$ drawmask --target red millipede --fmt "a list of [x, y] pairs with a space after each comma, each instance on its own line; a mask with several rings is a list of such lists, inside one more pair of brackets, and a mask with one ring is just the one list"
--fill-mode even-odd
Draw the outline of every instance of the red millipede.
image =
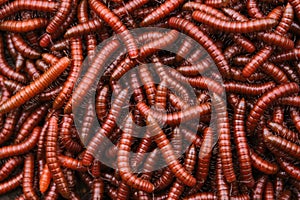
[[18, 107], [36, 95], [41, 92], [51, 83], [67, 68], [70, 63], [70, 60], [66, 57], [60, 59], [57, 63], [50, 68], [36, 80], [23, 88], [23, 89], [18, 92], [7, 101], [0, 106], [0, 113], [5, 113], [13, 109]]
[[19, 143], [23, 141], [31, 132], [34, 128], [34, 127], [38, 125], [40, 121], [42, 121], [43, 118], [48, 110], [49, 106], [48, 102], [47, 104], [39, 107], [30, 114], [26, 120], [22, 125], [19, 132], [18, 133], [14, 139], [15, 143]]
[[88, 170], [84, 167], [83, 166], [81, 161], [68, 156], [60, 155], [58, 155], [58, 159], [61, 166], [74, 170], [81, 171], [85, 171]]
[[281, 21], [277, 27], [276, 28], [275, 32], [281, 33], [282, 35], [288, 32], [288, 31], [290, 28], [292, 32], [293, 31], [293, 27], [297, 26], [295, 22], [293, 22], [294, 15], [294, 11], [293, 8], [290, 3], [287, 3], [287, 4], [284, 11]]
[[6, 181], [0, 183], [0, 195], [5, 194], [13, 190], [18, 187], [22, 183], [23, 179], [23, 172], [18, 172], [20, 173], [16, 173], [18, 174], [14, 176], [10, 179]]
[[127, 2], [122, 6], [114, 9], [113, 8], [113, 12], [120, 17], [126, 14], [129, 14], [133, 12], [137, 9], [138, 9], [149, 2], [149, 0], [132, 0]]
[[35, 63], [37, 68], [37, 69], [43, 72], [44, 72], [49, 68], [48, 64], [44, 61], [40, 59], [38, 59], [38, 61], [37, 59]]
[[261, 72], [253, 73], [250, 77], [246, 78], [242, 75], [242, 70], [238, 68], [232, 67], [231, 68], [231, 75], [233, 80], [243, 82], [249, 81], [251, 82], [261, 80], [265, 78], [266, 78], [266, 75], [265, 74]]
[[21, 21], [9, 20], [4, 21], [0, 23], [0, 30], [4, 31], [17, 32], [21, 33], [26, 32], [32, 31], [38, 29], [40, 29], [46, 26], [48, 22], [48, 20], [44, 18], [32, 18], [34, 19], [29, 19]]
[[212, 155], [213, 143], [213, 130], [209, 127], [204, 130], [204, 135], [201, 147], [200, 148], [198, 155], [198, 159], [197, 163], [198, 163], [196, 170], [196, 173], [195, 173], [197, 181], [197, 185], [194, 187], [197, 189], [201, 189], [201, 188], [204, 184], [208, 176], [209, 170], [210, 160]]
[[222, 10], [225, 14], [229, 16], [233, 19], [237, 21], [247, 21], [249, 20], [246, 16], [235, 10], [230, 8], [223, 8]]
[[278, 106], [274, 107], [274, 108], [272, 120], [272, 122], [274, 122], [278, 124], [283, 124], [284, 120], [284, 109], [282, 107]]
[[298, 0], [288, 0], [288, 1], [292, 6], [294, 10], [298, 20], [300, 20], [300, 13], [299, 15], [300, 9], [300, 1]]
[[2, 33], [0, 36], [0, 65], [1, 63], [0, 73], [6, 77], [10, 79], [15, 80], [20, 82], [25, 83], [27, 79], [26, 78], [24, 75], [11, 69], [11, 68], [8, 64], [6, 60], [4, 46]]
[[[156, 87], [151, 73], [148, 68], [147, 65], [140, 65], [138, 69], [140, 79], [143, 84], [143, 85], [146, 95], [148, 103], [151, 106], [153, 106], [155, 103]], [[141, 51], [142, 53], [142, 50]]]
[[294, 83], [287, 83], [278, 86], [272, 89], [268, 92], [261, 96], [257, 101], [254, 106], [251, 110], [246, 122], [248, 132], [252, 132], [254, 130], [257, 124], [260, 117], [268, 107], [271, 104], [277, 99], [281, 97], [287, 96], [294, 93], [299, 92], [299, 88], [298, 84]]
[[100, 2], [96, 0], [89, 0], [89, 4], [92, 10], [112, 28], [116, 33], [120, 35], [124, 42], [126, 46], [129, 56], [133, 59], [138, 57], [139, 55], [138, 48], [136, 44], [135, 40], [131, 34], [126, 27], [114, 13], [108, 9], [105, 5]]
[[283, 62], [289, 60], [299, 60], [300, 54], [300, 49], [298, 48], [294, 48], [294, 49], [278, 54], [271, 57], [270, 58], [269, 60], [272, 62]]
[[89, 60], [89, 62], [90, 64], [95, 56], [95, 52], [97, 43], [97, 38], [95, 34], [90, 34], [86, 36], [86, 43], [87, 53]]
[[101, 171], [101, 165], [100, 161], [95, 160], [92, 165], [91, 169], [91, 173], [94, 178], [99, 178], [101, 174], [100, 169]]
[[36, 0], [17, 0], [7, 4], [0, 9], [0, 20], [4, 19], [4, 18], [23, 10], [30, 10], [48, 12], [53, 12], [57, 10], [58, 4], [57, 2], [48, 1]]
[[10, 146], [4, 146], [0, 148], [0, 158], [2, 159], [4, 158], [27, 153], [29, 151], [34, 148], [38, 140], [41, 129], [39, 127], [35, 127], [37, 128], [34, 128], [31, 134], [27, 139], [22, 142], [18, 144], [8, 145]]
[[88, 104], [85, 112], [83, 118], [81, 130], [79, 133], [80, 133], [80, 138], [83, 144], [87, 144], [86, 143], [88, 139], [89, 133], [92, 129], [93, 124], [95, 120], [96, 116], [94, 109], [94, 105], [91, 99], [88, 102]]
[[[183, 75], [188, 76], [193, 76], [198, 75], [204, 72], [210, 68], [213, 63], [212, 63], [210, 58], [207, 57], [193, 65], [184, 66], [180, 66], [175, 69]], [[225, 57], [225, 54], [224, 55]]]
[[219, 157], [217, 158], [216, 169], [216, 180], [215, 178], [217, 188], [215, 189], [217, 189], [216, 194], [217, 192], [218, 199], [229, 199], [230, 194], [229, 191], [229, 187], [225, 180], [223, 170], [224, 166], [222, 166], [221, 158]]
[[62, 121], [59, 134], [59, 140], [62, 146], [66, 149], [71, 152], [76, 153], [80, 152], [82, 149], [82, 148], [81, 144], [74, 140], [71, 136], [71, 130], [73, 123], [73, 116], [69, 114], [64, 114], [62, 118]]
[[247, 11], [250, 17], [255, 18], [263, 18], [264, 16], [264, 15], [261, 11], [256, 0], [247, 0], [247, 5], [246, 3], [247, 9]]
[[299, 107], [300, 97], [298, 96], [290, 96], [288, 97], [284, 97], [279, 99], [278, 102], [279, 104], [284, 105], [288, 105], [296, 107]]
[[[8, 34], [8, 33], [4, 35], [5, 40], [6, 42], [6, 46], [10, 55], [13, 59], [16, 59], [18, 52], [17, 52], [11, 39], [11, 34]], [[21, 70], [17, 68], [16, 69], [17, 72]]]
[[234, 170], [232, 160], [231, 146], [230, 137], [230, 128], [228, 114], [225, 103], [218, 95], [214, 94], [213, 98], [215, 102], [214, 107], [215, 110], [217, 114], [217, 121], [218, 133], [219, 141], [218, 139], [219, 147], [219, 152], [222, 163], [223, 171], [226, 181], [230, 183], [235, 181], [236, 180], [236, 176]]
[[278, 23], [277, 20], [269, 18], [252, 20], [248, 21], [242, 22], [237, 21], [233, 22], [223, 20], [209, 14], [204, 13], [200, 11], [194, 11], [192, 15], [193, 19], [200, 22], [208, 25], [215, 28], [213, 29], [215, 29], [226, 32], [239, 33], [246, 33], [260, 31], [267, 30], [273, 27]]
[[262, 199], [264, 190], [268, 179], [268, 177], [264, 175], [260, 177], [256, 182], [255, 188], [253, 190], [251, 197], [253, 199]]
[[159, 38], [149, 42], [143, 45], [140, 50], [140, 56], [141, 58], [145, 58], [146, 56], [151, 55], [155, 52], [164, 48], [173, 43], [177, 40], [179, 36], [179, 32], [175, 30], [171, 30]]
[[280, 69], [284, 72], [290, 81], [293, 82], [300, 83], [300, 78], [298, 74], [297, 75], [297, 71], [295, 71], [291, 65], [286, 64], [282, 64], [281, 66], [280, 64]]
[[190, 38], [186, 38], [181, 44], [176, 54], [175, 61], [177, 62], [181, 62], [183, 59], [184, 58], [189, 54], [192, 49], [192, 39]]
[[0, 181], [2, 181], [12, 174], [12, 173], [18, 166], [22, 164], [23, 160], [23, 158], [19, 157], [13, 157], [9, 158], [1, 167], [0, 170]]
[[153, 11], [151, 13], [144, 17], [143, 21], [140, 24], [140, 26], [147, 26], [154, 23], [159, 21], [168, 15], [173, 11], [179, 7], [180, 5], [184, 3], [184, 0], [167, 0]]
[[274, 194], [276, 198], [280, 196], [279, 195], [283, 190], [284, 182], [283, 184], [283, 179], [277, 176], [276, 177], [276, 178], [274, 182], [274, 184], [275, 194]]
[[45, 165], [39, 179], [39, 188], [42, 193], [46, 192], [49, 187], [51, 180], [51, 173], [49, 169], [47, 164], [45, 164]]
[[47, 26], [46, 31], [47, 33], [51, 35], [62, 25], [64, 21], [67, 17], [71, 10], [72, 6], [72, 0], [63, 0], [60, 3], [59, 7], [58, 5], [58, 9], [53, 17]]
[[146, 180], [139, 178], [131, 172], [131, 170], [129, 164], [129, 155], [131, 147], [130, 148], [132, 141], [132, 136], [131, 136], [133, 129], [133, 125], [132, 116], [128, 115], [124, 126], [123, 131], [119, 145], [119, 149], [117, 155], [118, 155], [117, 162], [119, 170], [120, 176], [121, 176], [123, 181], [127, 183], [130, 186], [139, 190], [142, 190], [146, 192], [151, 192], [155, 189], [153, 184]]
[[165, 189], [172, 184], [172, 183], [174, 179], [174, 175], [169, 167], [165, 167], [163, 171], [158, 179], [157, 178], [153, 184], [155, 188], [155, 191], [161, 191]]
[[201, 192], [203, 193], [199, 193], [182, 198], [185, 200], [217, 200], [217, 196], [214, 193], [210, 192]]
[[243, 68], [242, 73], [243, 76], [247, 78], [251, 76], [266, 60], [270, 57], [273, 52], [273, 48], [270, 46], [266, 46], [263, 48], [253, 56], [247, 65]]
[[46, 161], [53, 178], [53, 181], [56, 183], [57, 189], [61, 195], [65, 198], [70, 198], [70, 192], [66, 178], [61, 169], [57, 153], [57, 149], [58, 131], [58, 120], [57, 113], [55, 113], [50, 117], [49, 122], [48, 130], [46, 140]]
[[34, 62], [31, 60], [27, 59], [25, 65], [25, 67], [24, 71], [26, 71], [26, 72], [33, 81], [37, 79], [41, 75], [39, 71], [36, 67]]
[[239, 161], [240, 171], [242, 178], [243, 181], [247, 187], [251, 188], [254, 186], [255, 182], [252, 173], [250, 154], [249, 146], [248, 145], [245, 130], [245, 125], [244, 121], [246, 109], [246, 104], [245, 99], [241, 99], [240, 101], [235, 108], [235, 110], [233, 118], [234, 134], [234, 138], [237, 150], [238, 159]]
[[1, 125], [0, 138], [0, 144], [2, 144], [8, 140], [9, 140], [12, 135], [14, 132], [14, 128], [17, 122], [17, 120], [19, 116], [19, 109], [15, 109], [17, 110], [10, 111], [6, 117], [5, 121], [3, 125], [2, 127]]
[[77, 18], [79, 22], [79, 23], [83, 23], [88, 21], [89, 20], [88, 7], [88, 2], [87, 0], [83, 0], [79, 2], [77, 12]]
[[99, 199], [103, 199], [104, 195], [103, 197], [104, 189], [104, 185], [103, 181], [99, 178], [97, 178], [93, 180], [92, 195], [92, 199], [95, 200]]
[[265, 160], [257, 154], [254, 150], [250, 150], [250, 154], [252, 166], [262, 172], [266, 174], [276, 174], [278, 171], [279, 170], [278, 166], [274, 163], [268, 162], [270, 161]]
[[136, 106], [143, 116], [146, 117], [150, 115], [160, 123], [162, 123], [172, 125], [177, 125], [181, 123], [192, 119], [196, 117], [196, 118], [206, 114], [210, 113], [211, 109], [211, 105], [210, 103], [206, 103], [195, 106], [188, 107], [188, 108], [182, 111], [175, 112], [173, 113], [165, 113], [158, 111], [152, 110], [143, 102], [139, 102]]
[[250, 84], [244, 84], [236, 82], [225, 82], [224, 85], [226, 92], [242, 94], [247, 95], [258, 95], [263, 94], [276, 86], [274, 82], [270, 82], [259, 84], [254, 84], [248, 85]]
[[264, 42], [270, 45], [272, 45], [280, 47], [286, 50], [293, 49], [294, 47], [294, 42], [290, 39], [284, 36], [280, 35], [276, 33], [258, 33], [258, 37]]
[[298, 134], [294, 132], [288, 128], [287, 128], [281, 124], [280, 124], [273, 122], [269, 122], [268, 124], [269, 128], [270, 128], [277, 134], [281, 137], [286, 139], [292, 142], [298, 143], [299, 139], [298, 138]]
[[232, 35], [233, 39], [236, 44], [241, 46], [244, 50], [250, 53], [253, 53], [256, 49], [255, 45], [247, 38], [244, 36], [237, 34], [239, 35], [234, 35], [236, 34]]
[[22, 36], [16, 33], [13, 33], [12, 35], [12, 39], [14, 46], [18, 52], [20, 52], [24, 57], [32, 59], [36, 59], [40, 57], [40, 52], [39, 52], [28, 45], [22, 37]]
[[98, 72], [102, 70], [104, 64], [108, 57], [119, 47], [119, 43], [117, 40], [113, 40], [104, 47], [101, 50], [95, 57], [88, 70], [76, 88], [71, 97], [64, 108], [64, 112], [66, 113], [70, 113], [73, 106], [74, 107], [75, 107], [79, 105], [83, 99], [83, 98], [88, 91], [85, 89], [91, 87], [98, 74]]
[[273, 186], [272, 182], [268, 181], [265, 187], [264, 195], [264, 199], [275, 199], [274, 189]]
[[[238, 45], [234, 44], [234, 45], [229, 46], [223, 51], [224, 57], [228, 60], [229, 60], [233, 58], [235, 57], [236, 58], [235, 59], [240, 57], [236, 57], [235, 56], [243, 52], [243, 50], [240, 45]], [[234, 59], [233, 61], [235, 61]]]
[[294, 125], [298, 131], [299, 133], [300, 131], [300, 112], [294, 108], [290, 108], [290, 115]]
[[58, 41], [52, 45], [51, 44], [50, 50], [53, 51], [57, 51], [68, 50], [70, 47], [70, 40], [68, 37], [67, 39], [63, 39]]
[[71, 56], [72, 58], [70, 71], [67, 80], [65, 81], [62, 89], [58, 96], [55, 99], [53, 103], [53, 107], [54, 109], [58, 109], [62, 107], [71, 94], [74, 86], [81, 70], [82, 65], [83, 61], [83, 57], [82, 42], [80, 38], [71, 38], [70, 40]]
[[278, 67], [275, 64], [267, 62], [265, 63], [261, 66], [261, 70], [265, 73], [269, 74], [274, 80], [275, 81], [278, 83], [289, 83], [288, 78], [284, 72]]
[[15, 60], [16, 71], [21, 71], [22, 68], [23, 70], [25, 63], [25, 59], [22, 55], [21, 53], [17, 52], [17, 56]]
[[168, 24], [171, 28], [175, 28], [180, 30], [186, 33], [195, 40], [201, 45], [203, 46], [213, 59], [215, 62], [222, 76], [228, 77], [230, 73], [229, 68], [229, 66], [224, 56], [221, 51], [208, 36], [203, 33], [197, 26], [187, 20], [179, 18], [172, 17], [168, 20]]
[[79, 24], [75, 26], [74, 26], [66, 31], [64, 35], [64, 38], [68, 38], [77, 37], [99, 31], [103, 25], [103, 21], [97, 18], [92, 20], [91, 20], [84, 23]]
[[33, 181], [34, 175], [34, 155], [31, 153], [30, 153], [26, 155], [24, 162], [23, 183], [22, 181], [23, 192], [26, 198], [26, 199], [30, 199], [35, 200], [39, 199], [39, 198], [34, 189]]
[[231, 1], [229, 0], [205, 0], [205, 4], [209, 5], [213, 7], [219, 8], [223, 7], [227, 7], [230, 3], [231, 5]]
[[58, 193], [56, 184], [53, 182], [52, 181], [47, 192], [44, 196], [45, 196], [45, 200], [49, 200], [58, 199], [59, 195], [59, 193]]
[[122, 181], [118, 187], [117, 190], [117, 200], [128, 199], [129, 199], [130, 191], [131, 191], [129, 186], [124, 182], [126, 181]]
[[44, 53], [40, 56], [42, 56], [42, 60], [46, 62], [47, 64], [52, 65], [56, 64], [59, 60], [60, 58], [58, 56], [54, 55], [53, 51], [52, 53]]
[[100, 128], [99, 129], [95, 134], [89, 143], [86, 148], [87, 150], [84, 154], [82, 161], [84, 166], [89, 166], [92, 162], [93, 158], [93, 154], [96, 153], [97, 150], [103, 141], [105, 137], [108, 137], [111, 133], [116, 124], [116, 121], [120, 114], [123, 104], [125, 103], [128, 91], [129, 90], [125, 89], [120, 92], [114, 101], [107, 117]]
[[155, 99], [155, 108], [159, 110], [162, 110], [166, 108], [167, 106], [167, 95], [168, 89], [166, 85], [166, 83], [167, 82], [163, 81], [157, 86], [157, 89]]
[[97, 117], [100, 121], [101, 123], [104, 120], [107, 114], [108, 108], [108, 104], [110, 92], [109, 86], [108, 85], [104, 85], [100, 90], [97, 96], [96, 97], [96, 102], [95, 106]]
[[183, 10], [198, 10], [209, 14], [212, 15], [216, 16], [217, 18], [224, 19], [228, 20], [229, 19], [224, 13], [219, 11], [218, 9], [214, 8], [211, 6], [207, 4], [205, 4], [194, 2], [186, 2], [182, 7]]
[[264, 141], [269, 143], [274, 147], [282, 151], [287, 153], [287, 154], [292, 156], [296, 158], [299, 158], [300, 156], [300, 146], [281, 137], [277, 136], [274, 135], [270, 133], [271, 132], [265, 130], [263, 135], [264, 139]]
[[300, 179], [300, 168], [287, 161], [280, 157], [281, 158], [277, 158], [277, 162], [278, 161], [281, 168], [286, 172], [293, 178], [299, 181]]
[[58, 95], [62, 89], [62, 86], [58, 86], [54, 88], [53, 89], [44, 91], [43, 93], [39, 94], [39, 96], [38, 96], [40, 101], [50, 101], [55, 99]]
[[[197, 157], [196, 152], [197, 154], [194, 144], [192, 144], [188, 149], [186, 152], [184, 164], [185, 169], [191, 173], [193, 172], [196, 162]], [[184, 188], [184, 186], [180, 181], [176, 180], [173, 184], [168, 194], [168, 200], [174, 199], [178, 199], [183, 192]]]

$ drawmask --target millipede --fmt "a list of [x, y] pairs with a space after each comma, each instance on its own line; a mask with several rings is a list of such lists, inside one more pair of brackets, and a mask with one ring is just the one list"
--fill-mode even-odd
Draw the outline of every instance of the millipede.
[[299, 0], [249, 0], [245, 1], [231, 0], [151, 1], [147, 0], [65, 0], [57, 1], [35, 0], [0, 0], [0, 195], [0, 199], [121, 199], [214, 199], [300, 199], [300, 142], [299, 138], [300, 128], [300, 50]]

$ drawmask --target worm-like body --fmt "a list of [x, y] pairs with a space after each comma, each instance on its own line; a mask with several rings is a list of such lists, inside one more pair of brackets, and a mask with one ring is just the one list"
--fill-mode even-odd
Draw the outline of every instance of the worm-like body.
[[0, 106], [0, 113], [5, 113], [13, 109], [18, 107], [36, 95], [41, 92], [51, 83], [67, 68], [70, 63], [70, 61], [67, 57], [63, 57], [65, 58], [62, 58], [54, 65], [37, 79], [33, 82], [26, 86], [21, 90], [18, 92], [7, 101]]

